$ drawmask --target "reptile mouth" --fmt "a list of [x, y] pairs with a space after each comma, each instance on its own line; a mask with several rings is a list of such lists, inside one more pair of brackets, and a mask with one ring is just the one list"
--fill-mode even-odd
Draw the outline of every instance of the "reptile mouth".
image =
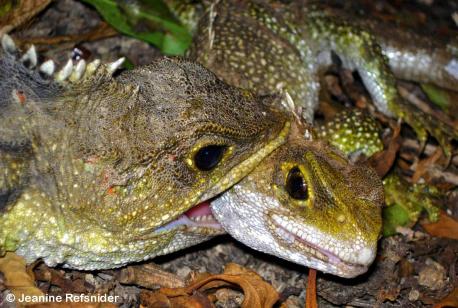
[[186, 228], [191, 232], [204, 233], [219, 234], [224, 233], [223, 228], [213, 215], [210, 208], [210, 200], [207, 200], [198, 204], [181, 215], [178, 218], [155, 230], [156, 233], [159, 232], [167, 231], [178, 228]]
[[[368, 265], [349, 262], [343, 259], [334, 253], [317, 245], [312, 243], [303, 237], [302, 231], [290, 224], [282, 223], [281, 219], [276, 219], [272, 217], [269, 226], [271, 232], [275, 234], [275, 238], [279, 241], [280, 245], [284, 246], [288, 249], [293, 248], [302, 254], [304, 253], [308, 256], [323, 262], [333, 267], [341, 276], [350, 278], [366, 272], [368, 268]], [[273, 217], [280, 217], [276, 215]]]

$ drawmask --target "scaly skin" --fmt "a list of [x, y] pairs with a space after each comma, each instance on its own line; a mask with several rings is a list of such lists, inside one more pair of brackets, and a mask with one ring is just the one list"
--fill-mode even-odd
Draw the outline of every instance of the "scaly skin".
[[[380, 214], [385, 194], [387, 206], [400, 205], [408, 215], [412, 223], [416, 222], [424, 208], [428, 211], [430, 219], [437, 219], [439, 209], [433, 205], [437, 194], [425, 185], [408, 183], [398, 175], [393, 173], [387, 176], [382, 183], [375, 172], [365, 165], [355, 165], [333, 147], [337, 148], [347, 155], [357, 153], [369, 156], [383, 149], [378, 122], [363, 113], [362, 111], [343, 111], [317, 130], [317, 136], [330, 143], [332, 147], [322, 141], [303, 139], [304, 132], [293, 130], [289, 140], [261, 162], [253, 172], [210, 204], [213, 214], [227, 232], [250, 247], [285, 259], [297, 263], [339, 276], [350, 278], [365, 272], [374, 259], [382, 221]], [[295, 169], [299, 169], [302, 185], [293, 185], [287, 176]], [[295, 194], [301, 186], [307, 191], [301, 199]]]
[[[203, 16], [196, 31], [194, 43], [189, 55], [210, 69], [227, 82], [243, 88], [253, 89], [259, 93], [271, 93], [282, 90], [290, 94], [298, 110], [307, 121], [313, 121], [313, 110], [317, 107], [319, 86], [318, 74], [331, 63], [331, 51], [337, 54], [345, 67], [357, 70], [371, 95], [376, 107], [386, 115], [401, 118], [414, 128], [421, 142], [426, 141], [428, 132], [435, 137], [444, 149], [447, 155], [450, 155], [450, 140], [458, 138], [458, 129], [425, 113], [401, 99], [397, 91], [393, 70], [400, 78], [407, 78], [423, 82], [433, 82], [442, 87], [456, 90], [458, 85], [458, 60], [455, 54], [444, 46], [417, 36], [396, 30], [384, 31], [369, 23], [351, 23], [312, 5], [307, 6], [294, 2], [289, 5], [277, 5], [273, 8], [262, 1], [221, 0], [207, 7], [207, 14]], [[197, 18], [198, 14], [183, 14], [194, 9], [177, 7], [182, 10], [180, 16], [187, 18]], [[390, 35], [393, 31], [396, 35]]]
[[[357, 70], [379, 110], [387, 115], [402, 118], [415, 129], [421, 141], [425, 141], [428, 131], [435, 137], [449, 154], [450, 140], [458, 136], [458, 130], [439, 121], [409, 105], [399, 97], [391, 67], [398, 76], [424, 82], [433, 82], [443, 87], [455, 89], [458, 82], [455, 56], [441, 46], [433, 44], [423, 44], [418, 52], [387, 35], [376, 35], [377, 27], [359, 27], [311, 6], [305, 8], [295, 4], [272, 7], [261, 1], [220, 0], [208, 6], [195, 31], [195, 39], [188, 56], [209, 68], [228, 83], [264, 94], [285, 90], [291, 97], [297, 113], [310, 122], [318, 102], [318, 75], [331, 61], [331, 50], [340, 57], [345, 67]], [[335, 167], [329, 149], [318, 151], [311, 142], [298, 141], [298, 145], [289, 143], [276, 151], [256, 168], [249, 176], [211, 205], [217, 219], [230, 234], [252, 247], [293, 261], [344, 277], [352, 277], [365, 271], [375, 255], [376, 242], [380, 229], [380, 211], [364, 211], [380, 207], [380, 199], [366, 199], [348, 187], [361, 185], [356, 179], [347, 179], [349, 171], [355, 168], [347, 161], [341, 161], [347, 171]], [[291, 211], [297, 203], [286, 200], [272, 186], [278, 185], [277, 180], [284, 163], [291, 170], [291, 161], [300, 163], [302, 174], [312, 175], [307, 180], [309, 194], [323, 197], [307, 200], [310, 209], [315, 209], [315, 216], [308, 209]], [[278, 240], [279, 235], [267, 227], [271, 211], [284, 211], [283, 216], [295, 221], [296, 230], [290, 230], [297, 234], [298, 230], [319, 229], [321, 236], [319, 241], [314, 242], [315, 249], [301, 247], [293, 249]], [[354, 146], [370, 155], [383, 145], [377, 135], [379, 130], [364, 122], [352, 123], [337, 137], [331, 130], [327, 135], [335, 140], [343, 151], [350, 151]], [[174, 6], [174, 1], [170, 1], [178, 16], [188, 19], [198, 18], [199, 10], [184, 6]], [[382, 187], [377, 184], [376, 175], [365, 183], [365, 193], [380, 196]], [[310, 251], [332, 252], [343, 255], [317, 259]], [[315, 160], [314, 156], [320, 156], [325, 162], [314, 170], [310, 170]], [[352, 221], [352, 227], [339, 223], [338, 217]], [[335, 182], [319, 181], [332, 175]], [[348, 119], [340, 121], [343, 129], [346, 124]], [[358, 123], [365, 131], [359, 133]], [[322, 208], [334, 210], [318, 212]], [[314, 241], [307, 237], [304, 242]], [[197, 24], [188, 20], [188, 25]], [[412, 36], [422, 42], [426, 40]]]
[[[339, 112], [332, 120], [317, 128], [317, 133], [320, 138], [326, 140], [333, 146], [339, 149], [347, 155], [351, 155], [355, 153], [363, 154], [367, 157], [371, 156], [375, 153], [383, 150], [383, 144], [381, 140], [381, 129], [377, 122], [367, 114], [361, 111], [356, 110]], [[415, 183], [416, 184], [409, 183], [403, 178], [394, 172], [390, 172], [383, 180], [383, 184], [385, 193], [385, 202], [388, 207], [396, 204], [400, 206], [407, 214], [411, 223], [415, 223], [418, 219], [423, 210], [427, 210], [430, 220], [434, 221], [438, 219], [439, 209], [435, 204], [436, 199], [440, 196], [436, 189], [425, 184]]]
[[[81, 269], [98, 269], [118, 267], [130, 262], [139, 261], [190, 246], [222, 231], [210, 223], [198, 224], [182, 214], [199, 203], [213, 197], [237, 182], [286, 139], [289, 123], [284, 112], [273, 107], [279, 97], [259, 97], [226, 85], [200, 65], [181, 60], [163, 59], [150, 65], [125, 72], [113, 79], [106, 66], [89, 65], [82, 78], [74, 71], [68, 81], [62, 82], [44, 79], [17, 62], [10, 53], [0, 52], [1, 109], [0, 130], [1, 185], [0, 222], [0, 252], [13, 251], [31, 261], [41, 258], [49, 265], [62, 263], [66, 266]], [[197, 162], [196, 152], [210, 145], [224, 145], [220, 160], [210, 170], [203, 170]]]
[[324, 142], [305, 140], [302, 131], [298, 130], [290, 136], [289, 142], [276, 150], [257, 167], [253, 172], [211, 204], [212, 212], [225, 230], [237, 239], [255, 249], [338, 276], [350, 278], [365, 272], [376, 256], [377, 244], [381, 228], [381, 210], [383, 203], [383, 187], [381, 181], [372, 169], [364, 165], [353, 165], [347, 158]]

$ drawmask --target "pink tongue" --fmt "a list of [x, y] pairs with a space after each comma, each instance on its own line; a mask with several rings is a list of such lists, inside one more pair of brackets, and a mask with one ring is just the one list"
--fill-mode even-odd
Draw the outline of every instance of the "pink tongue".
[[189, 218], [194, 217], [210, 215], [212, 215], [212, 213], [210, 207], [210, 203], [211, 202], [205, 201], [201, 203], [192, 208], [186, 212], [185, 211], [185, 215], [189, 217]]

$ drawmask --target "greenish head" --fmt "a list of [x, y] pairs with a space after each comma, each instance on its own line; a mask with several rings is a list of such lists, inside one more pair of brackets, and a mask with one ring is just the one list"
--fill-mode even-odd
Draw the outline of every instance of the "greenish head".
[[[71, 267], [87, 269], [116, 267], [196, 244], [221, 230], [211, 231], [212, 225], [195, 223], [201, 215], [184, 215], [187, 211], [233, 185], [246, 175], [265, 157], [286, 140], [289, 130], [288, 114], [274, 106], [280, 106], [281, 96], [260, 96], [232, 87], [221, 81], [212, 73], [200, 65], [180, 59], [163, 58], [149, 65], [112, 77], [104, 65], [96, 66], [88, 77], [84, 71], [78, 74], [83, 78], [63, 83], [58, 96], [49, 98], [46, 104], [30, 99], [24, 104], [11, 104], [17, 111], [16, 124], [22, 135], [29, 137], [33, 151], [23, 187], [0, 215], [0, 250], [15, 250], [30, 261], [42, 258], [49, 264], [63, 263]], [[9, 162], [6, 171], [14, 168]]]
[[276, 150], [256, 168], [253, 172], [211, 205], [215, 216], [228, 233], [252, 248], [275, 255], [300, 264], [343, 277], [353, 277], [365, 272], [374, 259], [381, 227], [381, 210], [384, 199], [382, 182], [371, 168], [364, 166], [354, 165], [338, 151], [319, 141], [307, 141], [299, 138]]

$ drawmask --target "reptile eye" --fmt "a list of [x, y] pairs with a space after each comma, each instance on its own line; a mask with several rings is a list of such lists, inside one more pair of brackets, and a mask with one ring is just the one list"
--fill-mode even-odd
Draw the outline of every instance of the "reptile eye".
[[194, 157], [195, 166], [200, 170], [205, 171], [209, 171], [215, 168], [221, 160], [227, 148], [226, 146], [222, 145], [208, 145], [198, 150]]
[[304, 177], [302, 173], [299, 169], [298, 167], [293, 167], [289, 172], [286, 181], [286, 190], [291, 198], [299, 200], [307, 200], [308, 196], [307, 184], [305, 182]]

